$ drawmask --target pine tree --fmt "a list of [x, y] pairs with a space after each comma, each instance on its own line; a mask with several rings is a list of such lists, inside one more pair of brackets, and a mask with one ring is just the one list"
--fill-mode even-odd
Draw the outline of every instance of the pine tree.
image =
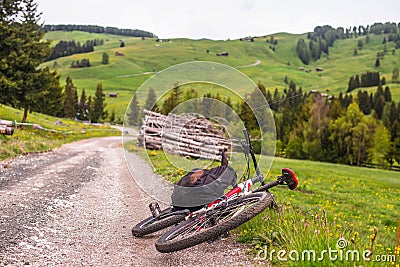
[[267, 95], [266, 89], [265, 87], [261, 82], [260, 80], [257, 84], [257, 86], [260, 90], [261, 92], [264, 96], [265, 98]]
[[319, 59], [320, 58], [320, 54], [321, 54], [320, 48], [318, 43], [312, 40], [310, 40], [309, 44], [309, 48], [311, 53], [311, 57], [315, 60]]
[[35, 96], [36, 99], [35, 104], [31, 107], [31, 111], [39, 112], [45, 114], [58, 117], [63, 117], [63, 103], [64, 95], [63, 88], [60, 84], [60, 76], [55, 72], [50, 72], [47, 67], [41, 72], [36, 81], [36, 88], [48, 88]]
[[358, 103], [360, 110], [366, 115], [370, 114], [371, 112], [371, 105], [369, 101], [368, 91], [358, 91], [357, 95]]
[[69, 118], [75, 118], [76, 114], [76, 108], [77, 102], [76, 93], [76, 89], [73, 84], [72, 80], [70, 76], [68, 76], [66, 80], [65, 91], [65, 97], [63, 105], [64, 117]]
[[310, 60], [310, 52], [308, 47], [304, 39], [300, 38], [297, 44], [297, 46], [296, 50], [299, 57], [302, 62], [306, 65], [308, 65]]
[[400, 115], [398, 109], [397, 111], [396, 105], [394, 101], [392, 101], [390, 105], [390, 111], [389, 115], [390, 127], [392, 127], [394, 123], [398, 120], [399, 116]]
[[149, 88], [149, 89], [146, 100], [145, 104], [144, 109], [155, 111], [158, 111], [157, 102], [157, 96], [154, 89], [153, 88]]
[[382, 86], [380, 84], [377, 88], [377, 89], [374, 95], [374, 102], [375, 100], [374, 104], [374, 106], [377, 99], [379, 96], [383, 96], [384, 98], [384, 90]]
[[231, 98], [229, 97], [227, 97], [226, 101], [223, 102], [226, 104], [224, 115], [223, 115], [225, 119], [227, 119], [229, 122], [231, 119], [232, 114], [233, 116], [233, 106], [231, 100]]
[[250, 132], [255, 129], [257, 128], [257, 121], [253, 112], [247, 103], [250, 100], [246, 98], [246, 101], [242, 100], [240, 106], [240, 111], [239, 115], [240, 119], [244, 122], [245, 126]]
[[388, 86], [386, 86], [384, 92], [384, 96], [385, 102], [391, 102], [392, 100], [392, 96], [390, 90]]
[[276, 88], [274, 92], [274, 94], [272, 102], [270, 104], [271, 109], [277, 112], [279, 108], [281, 99], [281, 96], [277, 88]]
[[378, 119], [382, 119], [383, 112], [385, 104], [385, 100], [383, 95], [379, 95], [378, 99], [377, 97], [376, 99], [374, 107], [375, 112]]
[[399, 76], [400, 72], [398, 67], [396, 67], [393, 69], [392, 76], [392, 82], [395, 83], [399, 82]]
[[380, 61], [378, 57], [375, 62], [375, 66], [376, 68], [380, 67]]
[[93, 108], [93, 104], [92, 97], [93, 96], [89, 95], [87, 103], [87, 118], [90, 119], [91, 117], [92, 112]]
[[88, 119], [87, 108], [87, 99], [85, 89], [83, 89], [81, 95], [79, 102], [78, 101], [77, 118], [80, 120], [86, 120]]
[[386, 78], [383, 76], [381, 79], [381, 83], [380, 81], [381, 85], [386, 85]]
[[371, 107], [372, 108], [375, 102], [374, 101], [374, 96], [372, 92], [371, 92], [369, 96], [369, 99], [371, 100], [369, 100]]
[[109, 64], [109, 57], [107, 53], [105, 51], [102, 55], [102, 64]]
[[105, 100], [105, 96], [103, 92], [102, 85], [102, 83], [98, 83], [96, 90], [95, 97], [93, 103], [93, 109], [91, 115], [91, 121], [95, 123], [100, 122], [98, 121], [103, 120], [107, 117], [107, 113], [105, 110], [106, 105]]
[[357, 46], [360, 51], [363, 47], [363, 42], [360, 38], [360, 40], [358, 40]]
[[137, 126], [139, 121], [140, 111], [140, 109], [136, 93], [133, 96], [131, 101], [129, 105], [129, 111], [127, 115], [127, 122], [129, 126]]
[[349, 81], [348, 86], [347, 92], [350, 92], [359, 87], [360, 87], [360, 85], [359, 76], [358, 75], [350, 77]]
[[170, 95], [164, 102], [161, 110], [164, 115], [166, 115], [170, 113], [180, 102], [180, 97], [181, 99], [182, 92], [179, 86], [177, 84], [172, 90], [171, 94]]

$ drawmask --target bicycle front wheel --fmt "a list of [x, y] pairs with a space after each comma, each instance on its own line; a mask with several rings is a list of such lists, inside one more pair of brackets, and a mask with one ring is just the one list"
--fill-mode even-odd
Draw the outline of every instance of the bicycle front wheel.
[[132, 232], [133, 236], [137, 237], [141, 237], [158, 231], [176, 224], [184, 220], [185, 219], [185, 215], [181, 214], [173, 214], [171, 208], [167, 208], [169, 209], [164, 210], [161, 212], [161, 216], [156, 218], [152, 216], [142, 221], [132, 228]]
[[208, 211], [195, 217], [192, 217], [174, 227], [161, 236], [156, 242], [155, 246], [159, 252], [166, 253], [185, 249], [199, 244], [209, 240], [212, 240], [246, 222], [261, 212], [273, 203], [273, 198], [271, 194], [266, 192], [259, 192], [247, 195], [231, 201], [228, 201], [227, 206]]

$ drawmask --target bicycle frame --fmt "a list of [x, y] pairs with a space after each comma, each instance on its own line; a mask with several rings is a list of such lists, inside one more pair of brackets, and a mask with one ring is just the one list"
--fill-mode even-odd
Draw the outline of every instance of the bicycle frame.
[[[132, 234], [137, 237], [140, 237], [155, 232], [175, 224], [177, 228], [183, 220], [189, 222], [198, 220], [201, 221], [205, 218], [226, 210], [229, 215], [229, 210], [237, 204], [252, 198], [254, 196], [260, 203], [255, 204], [260, 209], [256, 212], [260, 212], [268, 206], [265, 205], [276, 206], [272, 194], [270, 194], [269, 189], [278, 185], [287, 185], [292, 190], [296, 188], [298, 183], [297, 179], [293, 171], [287, 168], [282, 168], [282, 176], [278, 176], [278, 179], [270, 183], [265, 184], [263, 176], [258, 167], [255, 154], [251, 144], [249, 136], [245, 128], [243, 132], [245, 136], [245, 142], [240, 141], [244, 151], [247, 164], [247, 169], [244, 176], [244, 181], [233, 186], [233, 188], [217, 199], [205, 205], [193, 207], [183, 207], [171, 205], [170, 207], [161, 211], [158, 203], [154, 202], [149, 205], [152, 216], [142, 221], [132, 228]], [[250, 178], [250, 155], [252, 160], [255, 171], [255, 177]], [[250, 218], [248, 216], [242, 217], [238, 216], [233, 223], [244, 222]], [[176, 251], [165, 248], [161, 244], [161, 252], [167, 252]], [[262, 185], [256, 188], [251, 188], [258, 183]], [[262, 194], [256, 192], [267, 192]], [[238, 214], [242, 211], [238, 210]], [[251, 211], [248, 215], [252, 215]]]
[[[243, 129], [244, 134], [246, 139], [246, 143], [244, 144], [241, 142], [243, 148], [246, 155], [250, 154], [252, 159], [253, 165], [257, 174], [254, 178], [248, 179], [238, 184], [232, 189], [226, 193], [220, 198], [206, 205], [207, 206], [200, 209], [189, 214], [188, 217], [192, 217], [203, 213], [225, 204], [230, 200], [237, 198], [241, 195], [245, 195], [254, 192], [268, 191], [271, 188], [280, 185], [288, 184], [289, 181], [285, 180], [283, 176], [278, 176], [278, 179], [268, 184], [265, 184], [263, 175], [260, 171], [258, 166], [253, 148], [251, 144], [249, 136], [247, 130]], [[256, 182], [261, 182], [261, 186], [253, 191], [252, 188], [253, 184], [258, 183]], [[297, 180], [294, 175], [294, 177], [297, 187]], [[295, 174], [290, 170], [291, 175]]]

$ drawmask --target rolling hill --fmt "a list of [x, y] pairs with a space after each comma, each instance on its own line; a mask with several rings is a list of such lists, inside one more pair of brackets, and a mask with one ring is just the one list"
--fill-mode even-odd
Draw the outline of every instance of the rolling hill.
[[[303, 91], [316, 90], [333, 94], [346, 91], [350, 76], [373, 70], [377, 70], [385, 77], [392, 92], [394, 100], [400, 101], [400, 84], [391, 83], [392, 72], [394, 67], [400, 67], [400, 52], [396, 51], [392, 41], [387, 44], [387, 52], [384, 57], [379, 68], [374, 67], [377, 53], [383, 51], [382, 39], [388, 35], [383, 34], [377, 35], [371, 34], [369, 43], [364, 45], [356, 57], [353, 50], [357, 45], [358, 40], [367, 38], [363, 36], [357, 38], [337, 40], [331, 48], [329, 56], [323, 55], [318, 61], [314, 61], [305, 67], [296, 54], [296, 43], [299, 38], [307, 39], [307, 34], [295, 34], [281, 33], [273, 34], [277, 44], [273, 46], [265, 41], [272, 35], [254, 38], [254, 42], [235, 40], [216, 41], [205, 39], [198, 40], [182, 39], [172, 39], [167, 42], [155, 42], [155, 39], [146, 39], [122, 36], [81, 32], [77, 31], [71, 32], [54, 31], [46, 34], [45, 39], [52, 40], [54, 44], [61, 40], [73, 40], [82, 42], [94, 39], [104, 39], [104, 45], [95, 47], [95, 52], [74, 55], [56, 59], [58, 72], [62, 75], [63, 82], [70, 75], [79, 92], [84, 88], [88, 94], [94, 95], [97, 83], [102, 81], [104, 90], [107, 96], [108, 110], [114, 109], [118, 117], [122, 117], [134, 91], [147, 79], [154, 73], [176, 64], [192, 61], [213, 61], [235, 67], [248, 76], [255, 82], [261, 81], [270, 91], [286, 88], [285, 77], [290, 81], [294, 81], [298, 87], [302, 87]], [[71, 62], [88, 58], [93, 65], [89, 68], [70, 68]], [[110, 57], [110, 65], [101, 65], [102, 55], [105, 51]], [[118, 98], [108, 98], [109, 92], [118, 92]], [[43, 64], [51, 68], [55, 68], [54, 60]], [[216, 56], [216, 52], [229, 52], [229, 56]], [[314, 70], [318, 67], [323, 68], [322, 73]], [[201, 88], [200, 93], [206, 92], [208, 88]], [[124, 53], [124, 56], [116, 56], [116, 52]], [[125, 42], [125, 47], [120, 47], [121, 40]], [[363, 89], [375, 91], [376, 87]], [[301, 66], [307, 71], [300, 71]]]

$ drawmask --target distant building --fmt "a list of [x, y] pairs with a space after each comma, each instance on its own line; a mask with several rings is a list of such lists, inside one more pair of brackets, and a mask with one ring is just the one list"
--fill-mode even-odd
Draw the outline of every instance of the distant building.
[[118, 95], [118, 93], [116, 92], [110, 92], [109, 95], [109, 97], [116, 98]]
[[218, 56], [227, 56], [230, 54], [227, 52], [220, 52], [215, 54]]

